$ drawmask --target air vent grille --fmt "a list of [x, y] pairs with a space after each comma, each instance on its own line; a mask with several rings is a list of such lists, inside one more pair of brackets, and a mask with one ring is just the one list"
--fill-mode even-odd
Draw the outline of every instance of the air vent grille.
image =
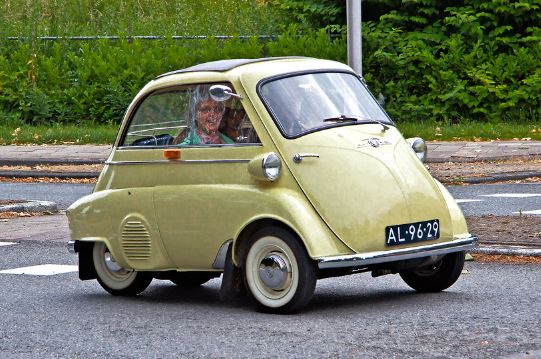
[[151, 244], [150, 235], [143, 222], [137, 221], [129, 221], [124, 224], [122, 231], [122, 247], [126, 257], [131, 260], [142, 260], [150, 258], [151, 254]]

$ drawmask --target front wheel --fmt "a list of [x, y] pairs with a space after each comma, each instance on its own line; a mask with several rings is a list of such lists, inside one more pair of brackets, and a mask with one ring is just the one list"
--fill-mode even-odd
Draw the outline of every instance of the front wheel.
[[400, 275], [405, 282], [412, 288], [420, 292], [438, 292], [447, 289], [456, 282], [460, 275], [464, 266], [465, 258], [465, 252], [456, 252], [444, 256], [442, 259], [435, 263], [430, 265], [401, 272]]
[[108, 292], [114, 295], [125, 296], [134, 296], [145, 290], [150, 284], [152, 280], [152, 276], [148, 273], [138, 272], [120, 267], [110, 252], [104, 242], [95, 242], [92, 254], [93, 262], [99, 284]]
[[313, 295], [317, 278], [317, 271], [315, 262], [309, 257], [303, 245], [289, 232], [279, 227], [273, 227], [256, 232], [249, 242], [248, 249], [244, 258], [243, 267], [245, 284], [251, 297], [261, 309], [265, 311], [279, 313], [290, 313], [298, 310], [307, 305]]

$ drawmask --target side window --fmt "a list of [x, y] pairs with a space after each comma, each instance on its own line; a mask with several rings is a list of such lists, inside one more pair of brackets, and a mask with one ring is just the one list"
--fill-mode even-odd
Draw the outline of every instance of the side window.
[[[212, 84], [202, 84], [185, 86], [175, 89], [155, 93], [146, 98], [137, 109], [129, 126], [122, 146], [163, 146], [170, 145], [185, 146], [220, 145], [227, 144], [232, 145], [236, 144], [261, 143], [240, 101], [236, 98], [232, 98], [224, 102], [217, 102], [210, 97], [209, 89]], [[231, 84], [223, 84], [231, 87]]]
[[233, 97], [225, 103], [226, 104], [224, 113], [220, 128], [220, 131], [236, 143], [250, 143], [254, 144], [261, 143], [250, 120], [239, 99]]
[[189, 123], [188, 118], [186, 118], [186, 108], [189, 101], [189, 92], [184, 89], [159, 92], [152, 94], [141, 103], [132, 119], [122, 144], [124, 146], [162, 146], [172, 144], [174, 137], [188, 127]]

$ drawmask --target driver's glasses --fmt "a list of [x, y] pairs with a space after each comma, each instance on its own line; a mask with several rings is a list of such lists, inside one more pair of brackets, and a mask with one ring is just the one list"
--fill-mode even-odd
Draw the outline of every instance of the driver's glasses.
[[221, 114], [221, 112], [219, 108], [214, 106], [203, 106], [197, 109], [198, 113], [207, 115], [209, 114], [218, 115], [216, 114]]

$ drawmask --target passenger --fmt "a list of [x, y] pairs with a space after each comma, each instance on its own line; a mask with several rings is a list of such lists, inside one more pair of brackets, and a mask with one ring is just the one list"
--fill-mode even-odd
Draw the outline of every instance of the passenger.
[[244, 142], [244, 139], [242, 131], [242, 127], [246, 113], [243, 109], [226, 108], [224, 115], [224, 120], [222, 121], [223, 127], [220, 131], [225, 135], [230, 138], [237, 142]]
[[191, 110], [189, 115], [192, 119], [192, 125], [189, 131], [182, 131], [174, 140], [174, 144], [188, 145], [209, 144], [230, 144], [234, 142], [232, 139], [219, 132], [220, 125], [225, 107], [223, 103], [214, 101], [208, 94], [208, 86], [198, 86], [195, 90], [192, 99], [192, 103]]

